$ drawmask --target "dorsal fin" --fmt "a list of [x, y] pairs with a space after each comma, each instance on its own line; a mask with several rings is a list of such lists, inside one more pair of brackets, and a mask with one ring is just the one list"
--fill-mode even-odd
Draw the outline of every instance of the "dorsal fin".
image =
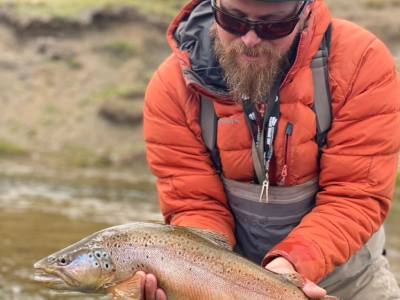
[[233, 249], [228, 240], [224, 235], [204, 229], [195, 228], [189, 227], [185, 227], [185, 229], [207, 240], [213, 244], [222, 248], [232, 251]]
[[206, 240], [217, 246], [225, 249], [231, 251], [233, 250], [233, 248], [230, 244], [228, 240], [224, 235], [205, 229], [175, 225], [166, 224], [162, 222], [158, 221], [152, 221], [148, 223], [156, 224], [164, 226], [167, 226], [173, 229], [177, 229], [185, 231], [188, 231], [196, 235], [201, 237]]

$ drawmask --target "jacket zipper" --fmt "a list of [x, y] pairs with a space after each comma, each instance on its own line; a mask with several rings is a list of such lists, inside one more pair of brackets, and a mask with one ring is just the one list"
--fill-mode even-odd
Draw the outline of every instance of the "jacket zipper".
[[284, 147], [285, 151], [284, 156], [284, 164], [281, 171], [279, 185], [283, 186], [286, 182], [286, 179], [288, 175], [288, 167], [289, 157], [290, 151], [291, 137], [293, 133], [293, 124], [289, 122], [287, 125], [285, 133], [285, 140]]

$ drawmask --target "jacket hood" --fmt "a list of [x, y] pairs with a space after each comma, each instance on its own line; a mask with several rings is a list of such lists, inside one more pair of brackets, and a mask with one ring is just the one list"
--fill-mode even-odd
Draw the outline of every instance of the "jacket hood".
[[183, 68], [184, 76], [188, 83], [195, 83], [205, 88], [213, 93], [221, 95], [227, 95], [227, 89], [224, 80], [223, 72], [218, 62], [214, 53], [214, 42], [210, 35], [210, 29], [214, 23], [214, 19], [210, 0], [201, 1], [195, 0], [190, 3], [185, 7], [180, 15], [173, 22], [168, 33], [173, 39], [172, 49], [184, 62]]
[[[223, 98], [228, 97], [228, 90], [224, 78], [224, 74], [214, 53], [214, 41], [210, 36], [210, 30], [215, 21], [212, 10], [210, 0], [191, 0], [181, 11], [168, 28], [167, 37], [170, 46], [180, 62], [183, 74], [187, 84], [204, 93], [218, 96]], [[301, 34], [298, 50], [288, 75], [294, 73], [296, 68], [300, 67], [308, 58], [308, 64], [318, 49], [323, 37], [323, 35], [331, 20], [329, 12], [322, 0], [315, 0], [312, 4], [310, 16], [307, 27]], [[307, 48], [307, 51], [300, 51]]]

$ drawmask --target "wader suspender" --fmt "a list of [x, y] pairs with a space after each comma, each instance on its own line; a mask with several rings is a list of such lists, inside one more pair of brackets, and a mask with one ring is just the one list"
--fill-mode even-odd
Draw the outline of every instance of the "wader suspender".
[[[319, 149], [320, 154], [322, 149], [326, 142], [326, 136], [331, 126], [332, 118], [331, 97], [329, 84], [328, 61], [332, 31], [332, 27], [330, 24], [318, 51], [312, 60], [311, 65], [313, 77], [314, 95], [314, 106], [313, 108], [316, 114], [317, 126], [317, 137], [316, 139]], [[213, 101], [207, 97], [202, 95], [201, 98], [200, 123], [202, 130], [202, 136], [218, 174], [222, 174], [222, 166], [218, 149], [216, 144], [217, 140], [217, 135], [218, 119], [215, 112]]]

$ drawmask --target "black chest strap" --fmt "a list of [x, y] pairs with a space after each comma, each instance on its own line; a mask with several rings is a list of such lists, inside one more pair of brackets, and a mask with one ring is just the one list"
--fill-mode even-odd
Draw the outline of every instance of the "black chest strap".
[[322, 148], [326, 143], [326, 136], [331, 127], [332, 119], [332, 101], [330, 91], [329, 78], [328, 63], [331, 39], [332, 31], [332, 25], [330, 25], [327, 30], [319, 50], [313, 58], [311, 65], [313, 77], [314, 95], [314, 106], [313, 108], [316, 114], [317, 128], [317, 141], [320, 152]]
[[202, 131], [202, 136], [206, 146], [210, 153], [211, 158], [214, 165], [218, 173], [222, 175], [222, 166], [218, 148], [217, 147], [217, 137], [218, 119], [216, 115], [214, 106], [212, 100], [205, 96], [201, 96], [200, 113], [200, 123]]

